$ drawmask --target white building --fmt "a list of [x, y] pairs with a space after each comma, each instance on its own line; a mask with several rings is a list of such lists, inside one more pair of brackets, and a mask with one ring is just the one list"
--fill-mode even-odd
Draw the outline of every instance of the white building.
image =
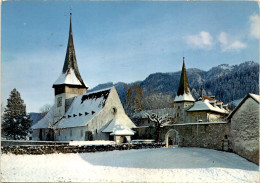
[[71, 18], [70, 19], [70, 24], [69, 37], [66, 55], [62, 72], [58, 79], [54, 82], [53, 86], [55, 93], [55, 104], [43, 119], [36, 124], [32, 126], [33, 132], [33, 140], [57, 140], [64, 141], [71, 140], [75, 141], [80, 140], [113, 140], [120, 142], [130, 141], [130, 137], [135, 133], [130, 129], [136, 126], [134, 124], [125, 113], [115, 87], [110, 88], [90, 93], [86, 93], [88, 88], [82, 79], [79, 72], [76, 59], [72, 33]]

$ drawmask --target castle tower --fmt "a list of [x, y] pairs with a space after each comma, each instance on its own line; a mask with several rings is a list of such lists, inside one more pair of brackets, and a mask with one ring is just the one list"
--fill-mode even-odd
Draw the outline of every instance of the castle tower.
[[71, 13], [70, 14], [70, 22], [69, 35], [67, 48], [66, 55], [61, 75], [59, 77], [54, 83], [52, 87], [54, 88], [55, 98], [55, 118], [59, 118], [63, 116], [67, 110], [73, 99], [73, 97], [84, 94], [87, 91], [88, 87], [84, 82], [82, 79], [78, 69], [76, 57], [73, 40], [72, 28]]
[[183, 63], [181, 75], [179, 85], [178, 91], [176, 96], [174, 100], [174, 105], [176, 113], [176, 121], [177, 123], [181, 123], [185, 122], [185, 116], [186, 114], [185, 109], [194, 104], [194, 100], [195, 101], [190, 91], [190, 89], [187, 75], [185, 65], [184, 56], [183, 58]]

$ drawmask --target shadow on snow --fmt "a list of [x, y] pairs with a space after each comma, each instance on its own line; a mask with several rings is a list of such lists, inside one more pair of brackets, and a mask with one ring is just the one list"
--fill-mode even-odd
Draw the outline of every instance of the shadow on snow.
[[224, 168], [239, 169], [251, 171], [258, 171], [259, 167], [243, 158], [233, 153], [218, 151], [209, 149], [197, 148], [161, 148], [159, 149], [146, 149], [136, 150], [116, 151], [104, 152], [86, 153], [78, 154], [82, 159], [93, 165], [101, 166], [120, 167], [134, 168], [157, 169], [183, 169], [206, 168]]

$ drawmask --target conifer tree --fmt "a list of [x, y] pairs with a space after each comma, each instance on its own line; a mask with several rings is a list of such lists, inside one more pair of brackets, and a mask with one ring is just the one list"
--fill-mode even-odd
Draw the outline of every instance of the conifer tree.
[[30, 120], [29, 115], [26, 114], [26, 106], [21, 98], [20, 93], [15, 89], [13, 89], [10, 94], [10, 96], [7, 100], [7, 105], [4, 111], [2, 118], [3, 122], [2, 123], [2, 132], [8, 139], [12, 139], [16, 140], [21, 139], [25, 139], [28, 133], [32, 131], [30, 129], [32, 121]]

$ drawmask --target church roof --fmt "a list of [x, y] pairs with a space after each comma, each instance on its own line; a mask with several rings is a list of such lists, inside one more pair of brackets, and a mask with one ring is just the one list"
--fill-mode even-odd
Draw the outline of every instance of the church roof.
[[71, 85], [81, 85], [81, 83], [77, 77], [76, 77], [74, 69], [69, 69], [66, 73], [62, 73], [59, 77], [54, 83], [54, 85], [68, 84]]
[[[89, 93], [85, 94], [75, 97], [68, 110], [65, 114], [61, 119], [56, 119], [56, 120], [55, 124], [56, 128], [64, 128], [75, 127], [84, 126], [92, 119], [99, 114], [99, 113], [103, 108], [110, 93], [112, 88], [108, 88], [106, 89]], [[34, 129], [45, 128], [49, 128], [50, 124], [54, 122], [54, 105], [45, 117], [32, 127]]]
[[100, 111], [102, 110], [111, 91], [111, 88], [103, 90], [102, 90], [81, 95], [75, 98], [69, 108], [65, 115], [65, 117], [57, 123], [56, 127], [59, 128], [66, 128], [73, 127], [84, 126], [92, 119], [99, 114]]
[[183, 58], [183, 63], [181, 75], [179, 83], [179, 86], [177, 94], [174, 100], [175, 102], [186, 101], [193, 101], [191, 102], [195, 101], [191, 94], [189, 84], [187, 75], [185, 66], [184, 57]]
[[[56, 85], [67, 84], [76, 85], [80, 85], [86, 88], [88, 88], [86, 84], [83, 81], [79, 72], [78, 66], [77, 63], [75, 51], [74, 47], [72, 30], [72, 26], [71, 15], [70, 17], [70, 22], [69, 35], [67, 47], [66, 55], [63, 67], [62, 72], [59, 78], [54, 82], [53, 87]], [[69, 77], [69, 79], [66, 78]], [[71, 79], [72, 78], [74, 79]]]

